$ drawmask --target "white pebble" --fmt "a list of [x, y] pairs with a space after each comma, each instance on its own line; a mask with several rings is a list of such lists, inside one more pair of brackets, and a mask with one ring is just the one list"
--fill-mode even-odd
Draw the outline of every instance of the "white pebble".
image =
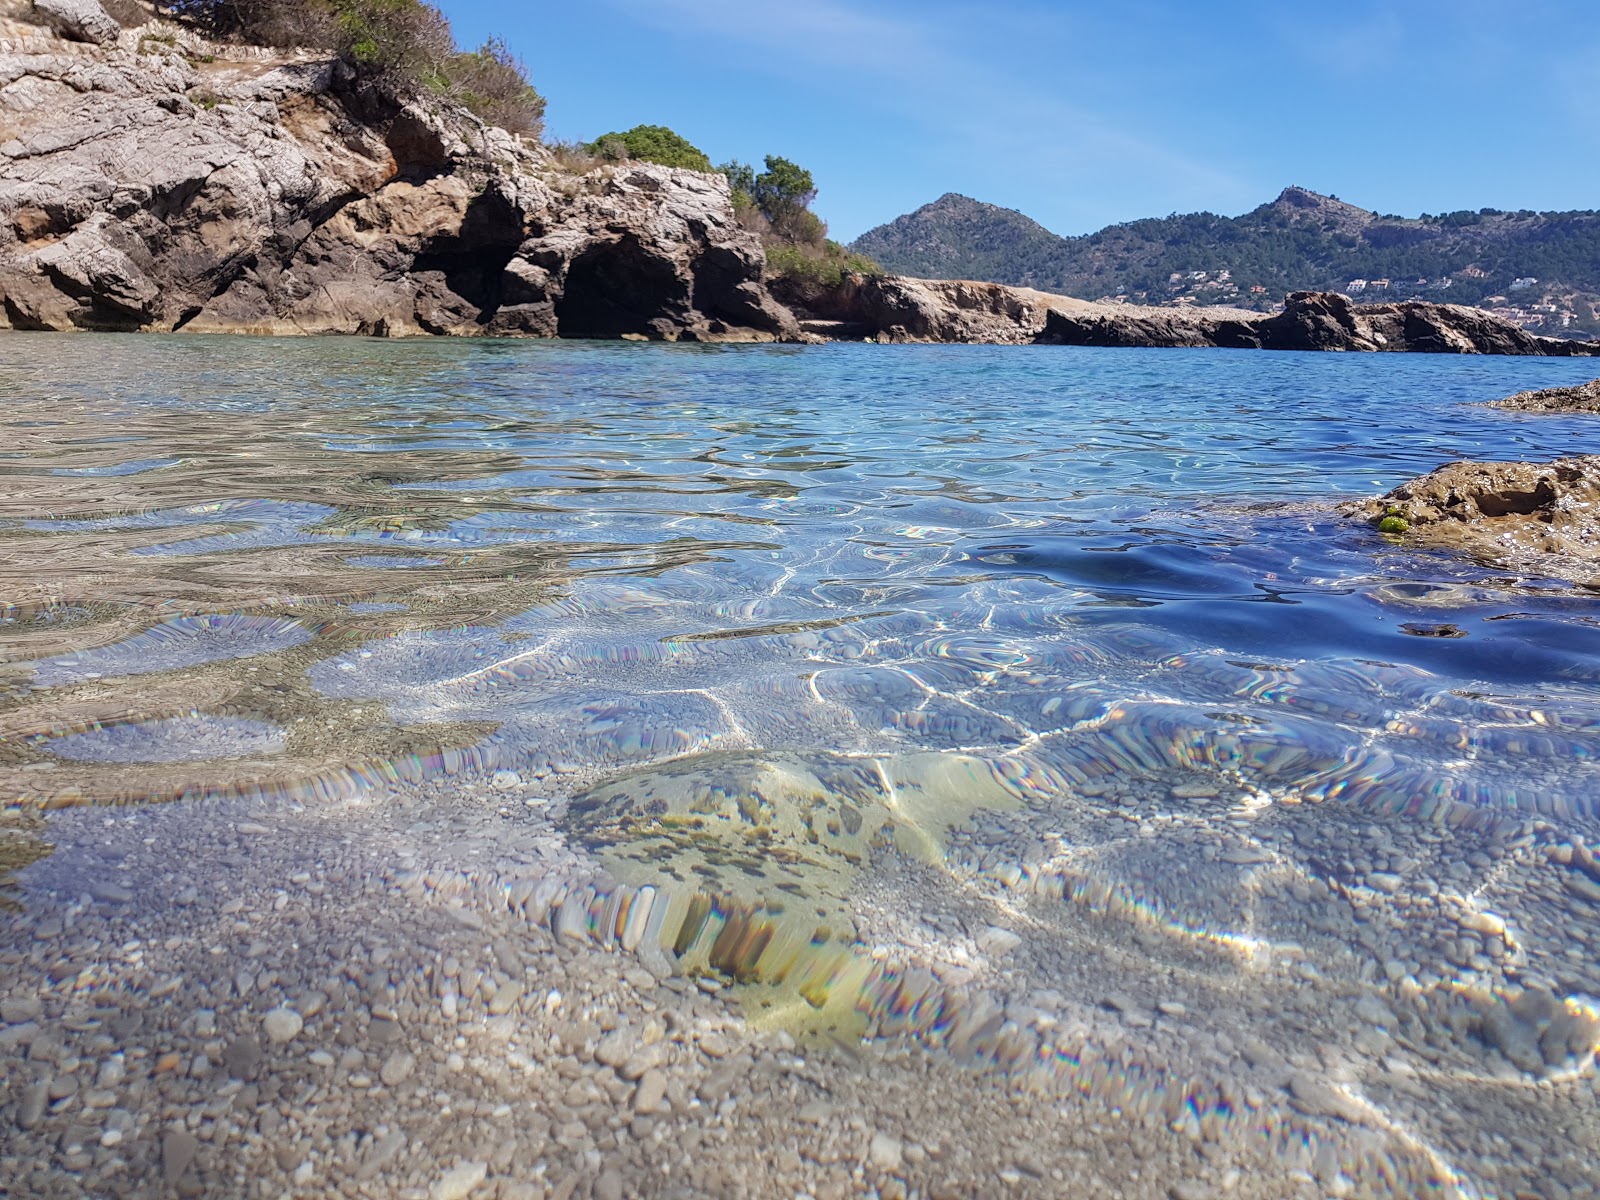
[[303, 1020], [299, 1013], [291, 1009], [279, 1007], [269, 1011], [263, 1018], [263, 1028], [270, 1042], [277, 1044], [284, 1044], [294, 1039], [303, 1029]]

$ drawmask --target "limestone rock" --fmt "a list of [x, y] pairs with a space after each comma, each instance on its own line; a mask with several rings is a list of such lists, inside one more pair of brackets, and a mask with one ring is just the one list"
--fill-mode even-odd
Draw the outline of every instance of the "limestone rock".
[[1383, 497], [1344, 505], [1341, 512], [1376, 525], [1392, 519], [1402, 523], [1406, 538], [1420, 544], [1458, 550], [1493, 564], [1519, 566], [1555, 577], [1587, 582], [1600, 576], [1600, 456], [1576, 456], [1545, 463], [1464, 461], [1448, 464], [1396, 488]]
[[954, 342], [1125, 347], [1219, 347], [1287, 350], [1400, 351], [1536, 355], [1600, 355], [1600, 345], [1537, 337], [1477, 309], [1420, 302], [1358, 306], [1335, 293], [1292, 293], [1282, 313], [1271, 315], [1223, 307], [1165, 308], [1085, 301], [1024, 288], [977, 282], [853, 276], [828, 289], [775, 280], [775, 292], [802, 316], [802, 329], [821, 337], [872, 338], [882, 342]]
[[36, 13], [67, 37], [77, 41], [100, 45], [115, 42], [122, 28], [104, 9], [98, 0], [33, 0], [33, 7]]
[[795, 319], [765, 290], [761, 242], [737, 222], [723, 177], [648, 165], [606, 166], [579, 176], [563, 171], [546, 151], [446, 104], [403, 103], [358, 87], [342, 63], [206, 43], [180, 24], [158, 23], [168, 55], [117, 44], [117, 26], [94, 0], [44, 0], [58, 34], [9, 40], [0, 66], [0, 326], [42, 330], [99, 329], [212, 332], [504, 335], [714, 340], [797, 339]]
[[1600, 413], [1600, 378], [1574, 387], [1563, 387], [1521, 392], [1501, 400], [1490, 402], [1490, 407], [1529, 412], [1588, 413]]

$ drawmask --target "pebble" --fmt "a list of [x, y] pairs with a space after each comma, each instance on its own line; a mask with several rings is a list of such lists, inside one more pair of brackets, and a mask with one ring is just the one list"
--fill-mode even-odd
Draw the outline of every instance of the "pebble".
[[161, 1145], [162, 1174], [168, 1185], [177, 1183], [193, 1160], [198, 1150], [199, 1141], [193, 1134], [186, 1131], [169, 1131], [163, 1137]]
[[488, 1167], [486, 1162], [479, 1161], [462, 1164], [445, 1173], [430, 1188], [430, 1200], [464, 1200], [486, 1179]]
[[417, 1061], [413, 1054], [404, 1050], [395, 1050], [390, 1053], [380, 1068], [379, 1077], [387, 1087], [397, 1087], [412, 1075]]
[[395, 1130], [386, 1134], [375, 1142], [369, 1150], [365, 1159], [356, 1172], [357, 1181], [363, 1182], [376, 1176], [405, 1148], [407, 1139], [402, 1132]]
[[882, 1132], [875, 1132], [870, 1141], [868, 1157], [872, 1165], [880, 1170], [890, 1172], [901, 1169], [904, 1159], [904, 1147], [900, 1140]]
[[634, 1112], [640, 1115], [652, 1115], [660, 1109], [668, 1088], [668, 1078], [660, 1069], [652, 1069], [645, 1072], [640, 1078], [634, 1099]]
[[1211, 1200], [1214, 1192], [1210, 1187], [1201, 1181], [1190, 1179], [1184, 1179], [1171, 1186], [1170, 1193], [1172, 1200]]
[[622, 1027], [603, 1037], [597, 1045], [594, 1054], [596, 1061], [614, 1069], [620, 1068], [634, 1052], [638, 1044], [638, 1035], [632, 1030], [626, 1027]]
[[262, 1058], [262, 1049], [258, 1040], [248, 1036], [241, 1036], [229, 1044], [224, 1050], [222, 1056], [224, 1066], [234, 1078], [246, 1079], [255, 1071]]
[[624, 1188], [621, 1175], [614, 1169], [608, 1169], [602, 1173], [596, 1181], [593, 1187], [594, 1200], [623, 1200]]
[[10, 1024], [18, 1024], [38, 1018], [42, 1014], [43, 1008], [42, 1001], [37, 997], [14, 997], [0, 1001], [0, 1021]]
[[997, 926], [989, 926], [976, 937], [976, 945], [981, 952], [994, 957], [1003, 957], [1021, 945], [1022, 938], [1015, 933]]
[[263, 1029], [270, 1042], [277, 1045], [285, 1044], [293, 1040], [303, 1029], [303, 1019], [299, 1013], [290, 1008], [280, 1007], [267, 1012], [262, 1020]]
[[42, 1079], [29, 1084], [23, 1091], [17, 1117], [17, 1123], [23, 1130], [31, 1130], [37, 1126], [42, 1118], [49, 1096], [49, 1079]]
[[665, 1059], [665, 1051], [661, 1043], [642, 1047], [629, 1056], [618, 1070], [623, 1078], [630, 1081], [638, 1080], [650, 1069], [660, 1066]]

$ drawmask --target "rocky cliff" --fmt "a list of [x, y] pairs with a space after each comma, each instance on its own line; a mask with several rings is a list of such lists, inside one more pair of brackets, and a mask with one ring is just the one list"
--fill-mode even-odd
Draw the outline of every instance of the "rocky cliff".
[[336, 60], [211, 44], [128, 3], [141, 22], [122, 29], [95, 0], [0, 0], [0, 324], [19, 329], [185, 330], [272, 333], [480, 334], [766, 341], [799, 336], [792, 316], [765, 291], [760, 241], [736, 223], [725, 182], [719, 177], [640, 164], [574, 174], [559, 167], [547, 151], [448, 106], [400, 103], [365, 88]]
[[1474, 308], [1418, 302], [1358, 306], [1337, 293], [1293, 293], [1281, 313], [1269, 315], [1228, 308], [1161, 308], [1090, 302], [1033, 290], [986, 283], [857, 276], [827, 289], [779, 287], [779, 294], [803, 315], [802, 329], [825, 337], [872, 337], [885, 342], [965, 342], [1146, 347], [1214, 347], [1289, 350], [1381, 351], [1571, 356], [1600, 354], [1600, 344], [1541, 338]]

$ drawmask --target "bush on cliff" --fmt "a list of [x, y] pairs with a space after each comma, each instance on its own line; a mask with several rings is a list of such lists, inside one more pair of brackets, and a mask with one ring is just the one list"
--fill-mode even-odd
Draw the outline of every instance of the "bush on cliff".
[[872, 259], [849, 250], [836, 241], [825, 238], [814, 244], [780, 244], [768, 246], [766, 254], [769, 274], [800, 286], [803, 291], [837, 287], [849, 274], [878, 275], [883, 271]]
[[476, 51], [462, 52], [457, 49], [447, 18], [435, 7], [420, 0], [178, 0], [172, 10], [212, 36], [271, 46], [326, 49], [338, 53], [361, 71], [365, 80], [406, 98], [430, 93], [456, 101], [489, 122], [521, 134], [539, 134], [546, 102], [528, 81], [525, 69], [501, 39], [492, 38]]
[[818, 193], [812, 172], [785, 158], [769, 155], [764, 158], [765, 170], [759, 173], [751, 165], [732, 160], [717, 169], [728, 179], [742, 223], [762, 234], [770, 276], [795, 284], [802, 294], [839, 285], [848, 273], [878, 274], [882, 271], [871, 258], [852, 252], [827, 237], [827, 225], [809, 208]]
[[630, 130], [605, 134], [584, 147], [589, 153], [603, 159], [647, 162], [670, 167], [690, 169], [709, 173], [713, 169], [709, 158], [697, 147], [668, 127], [656, 125], [639, 125]]

